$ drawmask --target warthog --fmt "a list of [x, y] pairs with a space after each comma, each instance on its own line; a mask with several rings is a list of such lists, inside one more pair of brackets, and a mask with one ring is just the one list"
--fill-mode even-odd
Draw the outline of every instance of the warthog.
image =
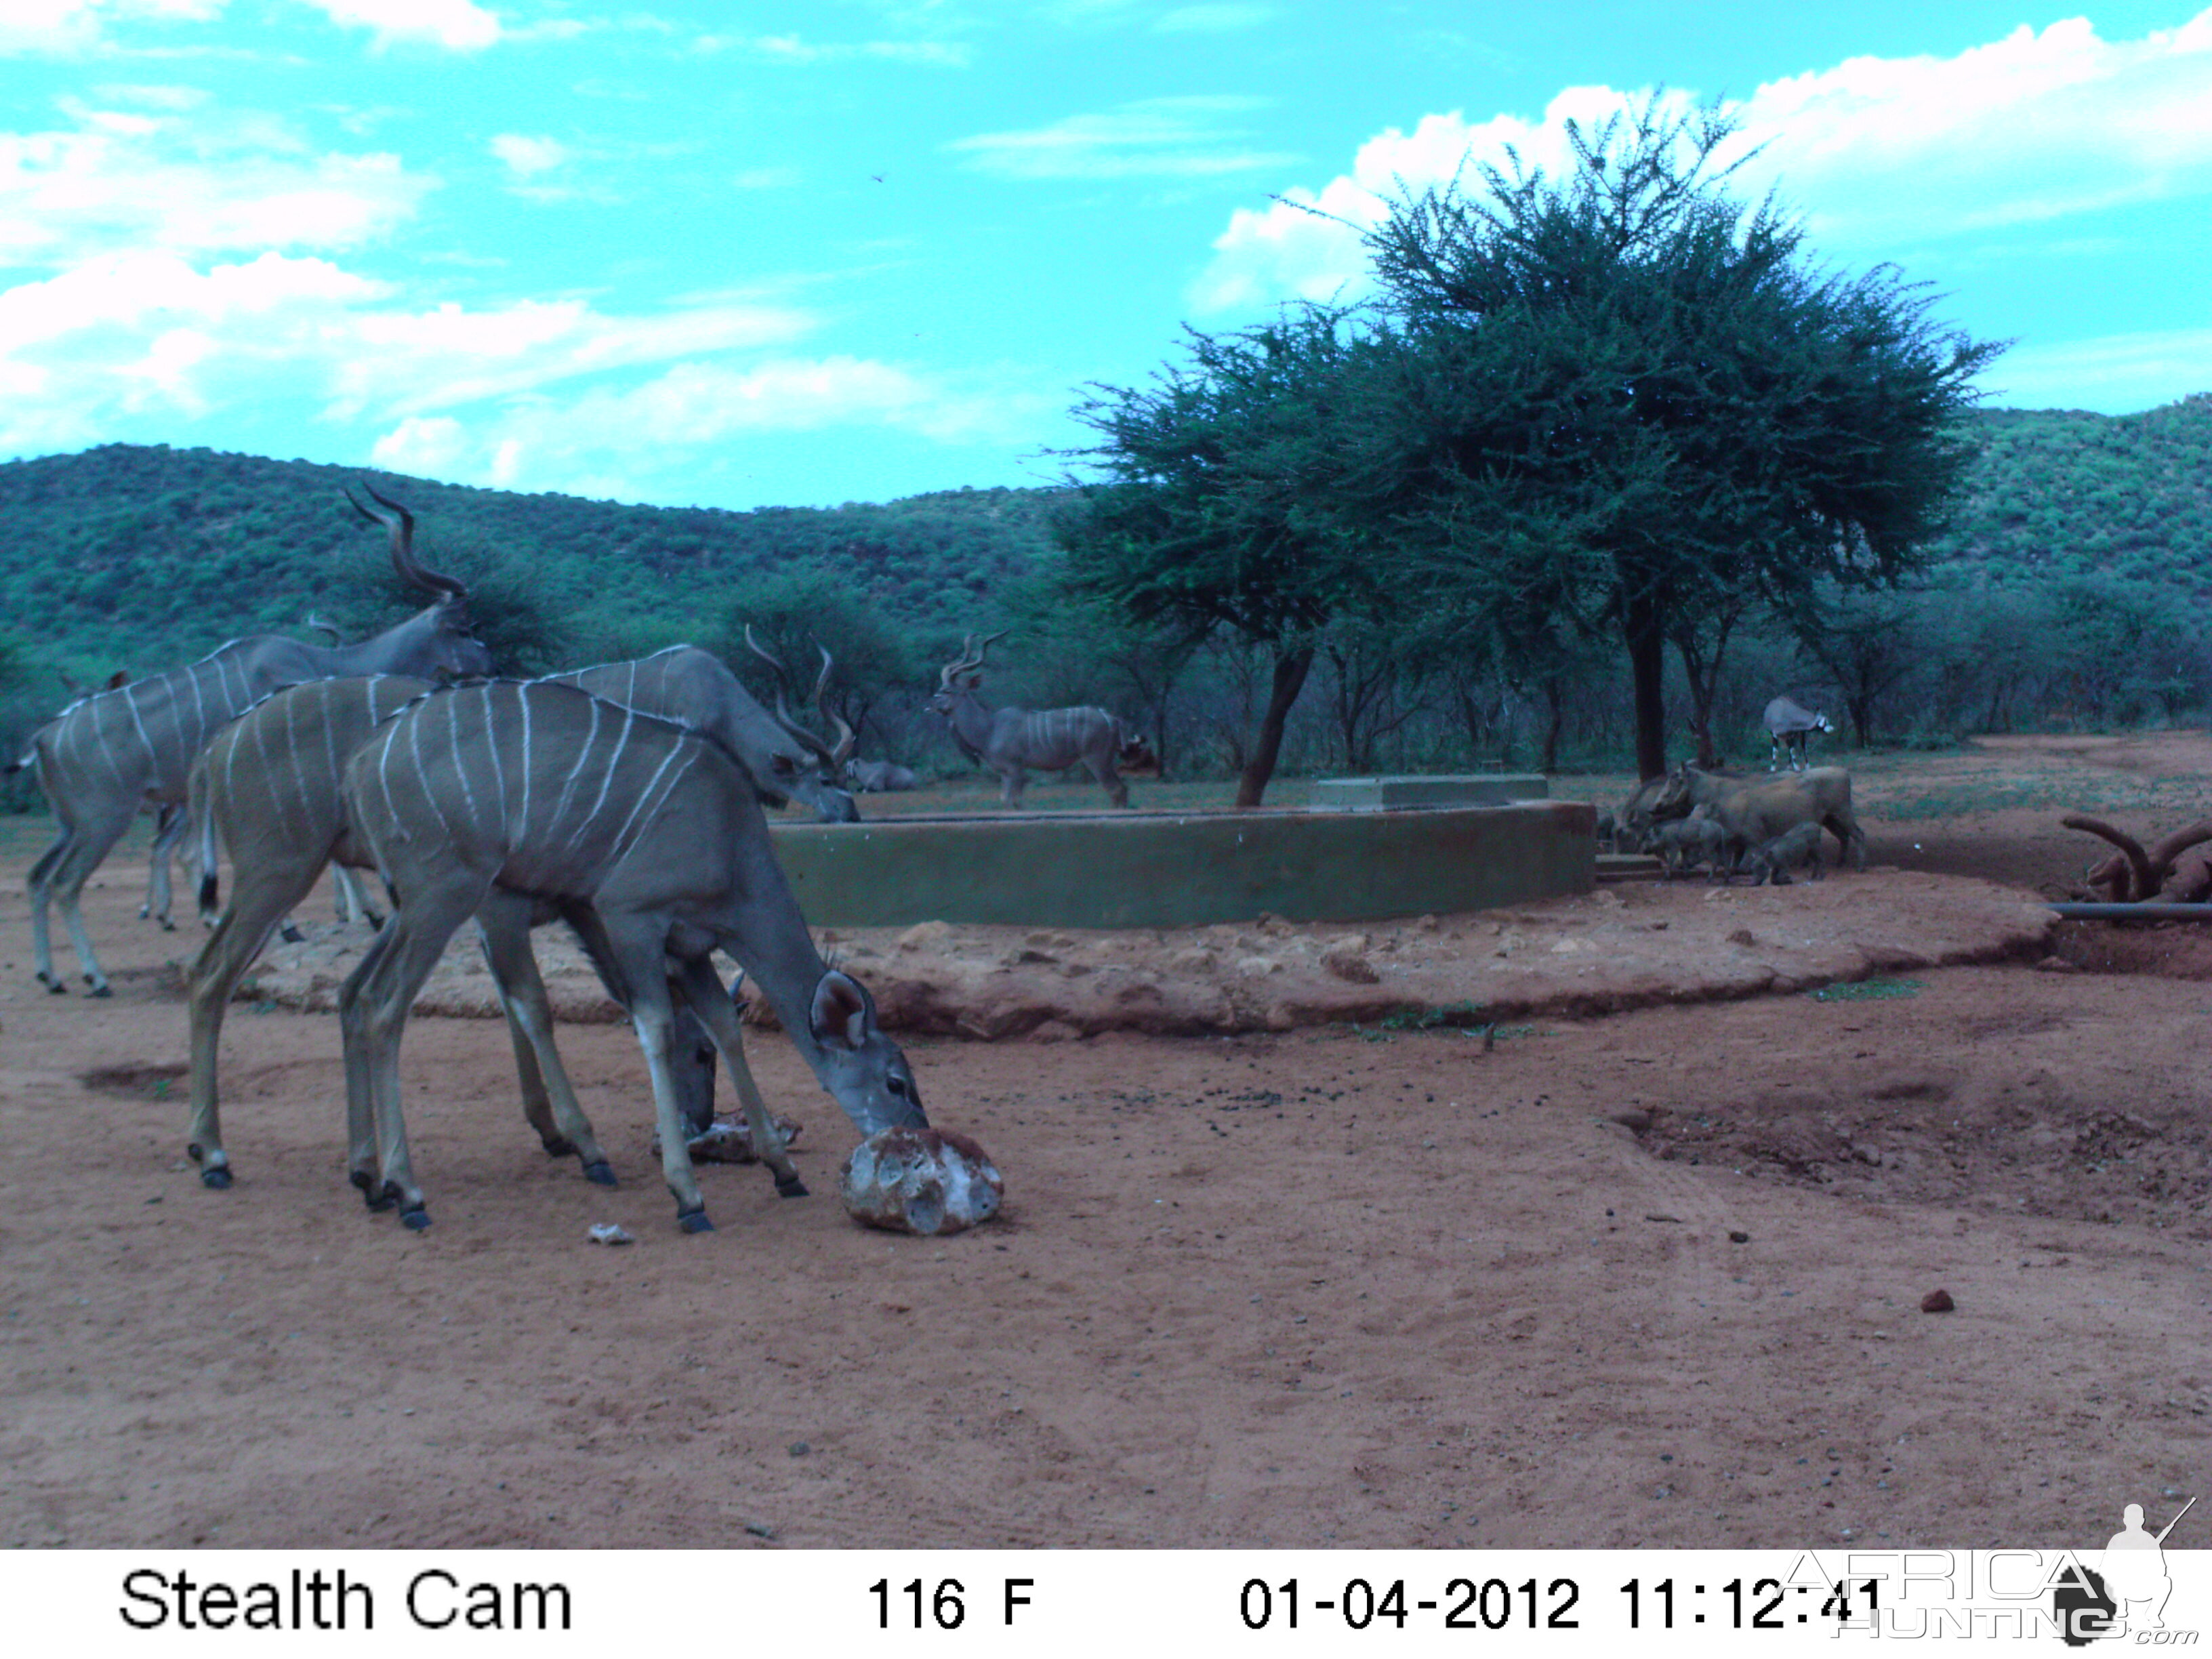
[[1838, 837], [1842, 854], [1862, 871], [1865, 865], [1865, 838], [1851, 811], [1851, 780], [1848, 770], [1833, 767], [1815, 768], [1794, 775], [1752, 781], [1727, 780], [1684, 763], [1670, 773], [1651, 812], [1659, 820], [1686, 817], [1697, 807], [1707, 805], [1727, 834], [1732, 860], [1805, 823], [1816, 823]]
[[1821, 880], [1825, 870], [1820, 844], [1821, 825], [1808, 821], [1750, 850], [1745, 859], [1746, 866], [1754, 874], [1754, 884], [1790, 884], [1790, 869], [1805, 867], [1811, 880]]
[[1644, 838], [1643, 851], [1658, 854], [1669, 880], [1704, 864], [1712, 878], [1727, 882], [1734, 873], [1734, 862], [1729, 853], [1726, 835], [1720, 823], [1700, 809], [1686, 818], [1667, 821], [1655, 825]]

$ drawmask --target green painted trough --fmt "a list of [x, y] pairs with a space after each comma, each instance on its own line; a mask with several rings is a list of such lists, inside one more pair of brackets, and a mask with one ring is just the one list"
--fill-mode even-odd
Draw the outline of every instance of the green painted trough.
[[1000, 814], [879, 819], [845, 826], [792, 822], [774, 824], [775, 850], [810, 922], [828, 927], [902, 926], [925, 921], [1089, 928], [1184, 927], [1255, 920], [1263, 912], [1296, 921], [1359, 921], [1479, 909], [1591, 890], [1595, 872], [1595, 810], [1589, 804], [1540, 800], [1480, 807], [1350, 811], [1296, 811]]

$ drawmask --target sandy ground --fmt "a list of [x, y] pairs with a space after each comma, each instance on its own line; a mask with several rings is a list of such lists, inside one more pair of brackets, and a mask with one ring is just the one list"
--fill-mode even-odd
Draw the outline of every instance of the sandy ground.
[[[2202, 1486], [2212, 1403], [2212, 1080], [2202, 1059], [2212, 949], [2186, 928], [2046, 927], [2031, 902], [2064, 892], [2096, 849], [2056, 817], [2088, 809], [2156, 833], [2206, 811], [2212, 744], [2182, 736], [2008, 741], [1857, 768], [1876, 870], [1775, 892], [1641, 886], [1520, 912], [1368, 927], [1045, 939], [995, 929], [837, 942], [872, 984], [916, 983], [907, 1043], [934, 1119], [978, 1136], [1008, 1176], [1004, 1220], [944, 1240], [859, 1229], [833, 1197], [850, 1130], [773, 1031], [751, 1046], [770, 1101], [807, 1122], [798, 1159], [817, 1196], [784, 1202], [757, 1168], [702, 1171], [718, 1232], [684, 1237], [646, 1152], [651, 1117], [634, 1041], [616, 1024], [564, 1026], [562, 1048], [626, 1184], [608, 1192], [543, 1155], [520, 1118], [504, 1035], [481, 1018], [420, 1018], [407, 1037], [410, 1122], [436, 1224], [417, 1236], [363, 1212], [343, 1182], [342, 1089], [333, 1019], [264, 995], [231, 1018], [225, 1121], [239, 1184], [210, 1193], [182, 1158], [184, 1028], [175, 963], [194, 941], [137, 921], [142, 861], [118, 856], [87, 907], [118, 988], [112, 1002], [46, 996], [30, 980], [22, 837], [0, 865], [0, 1539], [20, 1545], [1437, 1546], [2101, 1543], [2119, 1504]], [[1108, 971], [1255, 1018], [1110, 1030], [1088, 988]], [[985, 1008], [978, 1042], [929, 1010]], [[637, 1235], [625, 1250], [586, 1242], [599, 1220]]]

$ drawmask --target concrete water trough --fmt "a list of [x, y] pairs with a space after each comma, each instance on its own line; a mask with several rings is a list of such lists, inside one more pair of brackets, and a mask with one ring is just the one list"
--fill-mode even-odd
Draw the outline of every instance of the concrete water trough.
[[1253, 811], [988, 814], [878, 819], [846, 826], [781, 821], [774, 825], [775, 850], [810, 922], [830, 927], [900, 926], [925, 921], [1095, 928], [1192, 926], [1253, 920], [1264, 912], [1297, 921], [1373, 920], [1497, 907], [1592, 890], [1595, 811], [1589, 804], [1534, 800], [1493, 806], [1350, 811]]

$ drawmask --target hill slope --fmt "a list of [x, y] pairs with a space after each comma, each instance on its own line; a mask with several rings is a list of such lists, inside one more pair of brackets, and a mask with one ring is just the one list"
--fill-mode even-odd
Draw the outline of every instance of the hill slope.
[[[316, 610], [356, 634], [392, 620], [408, 603], [390, 579], [379, 532], [351, 518], [339, 492], [366, 481], [415, 509], [422, 558], [560, 619], [568, 661], [651, 648], [705, 629], [721, 617], [731, 584], [797, 563], [817, 562], [868, 596], [894, 631], [933, 641], [952, 639], [993, 614], [1008, 588], [1051, 559], [1048, 522], [1063, 492], [1044, 489], [961, 490], [830, 509], [669, 509], [473, 489], [358, 470], [192, 450], [119, 445], [0, 465], [0, 516], [9, 538], [0, 564], [0, 639], [12, 632], [20, 662], [102, 674], [118, 665], [142, 672], [185, 660], [243, 632], [295, 629]], [[2072, 411], [1984, 410], [1972, 417], [1978, 450], [1952, 532], [1929, 550], [1951, 576], [2022, 586], [2098, 574], [2212, 594], [2212, 392], [2139, 415], [2115, 417]]]

